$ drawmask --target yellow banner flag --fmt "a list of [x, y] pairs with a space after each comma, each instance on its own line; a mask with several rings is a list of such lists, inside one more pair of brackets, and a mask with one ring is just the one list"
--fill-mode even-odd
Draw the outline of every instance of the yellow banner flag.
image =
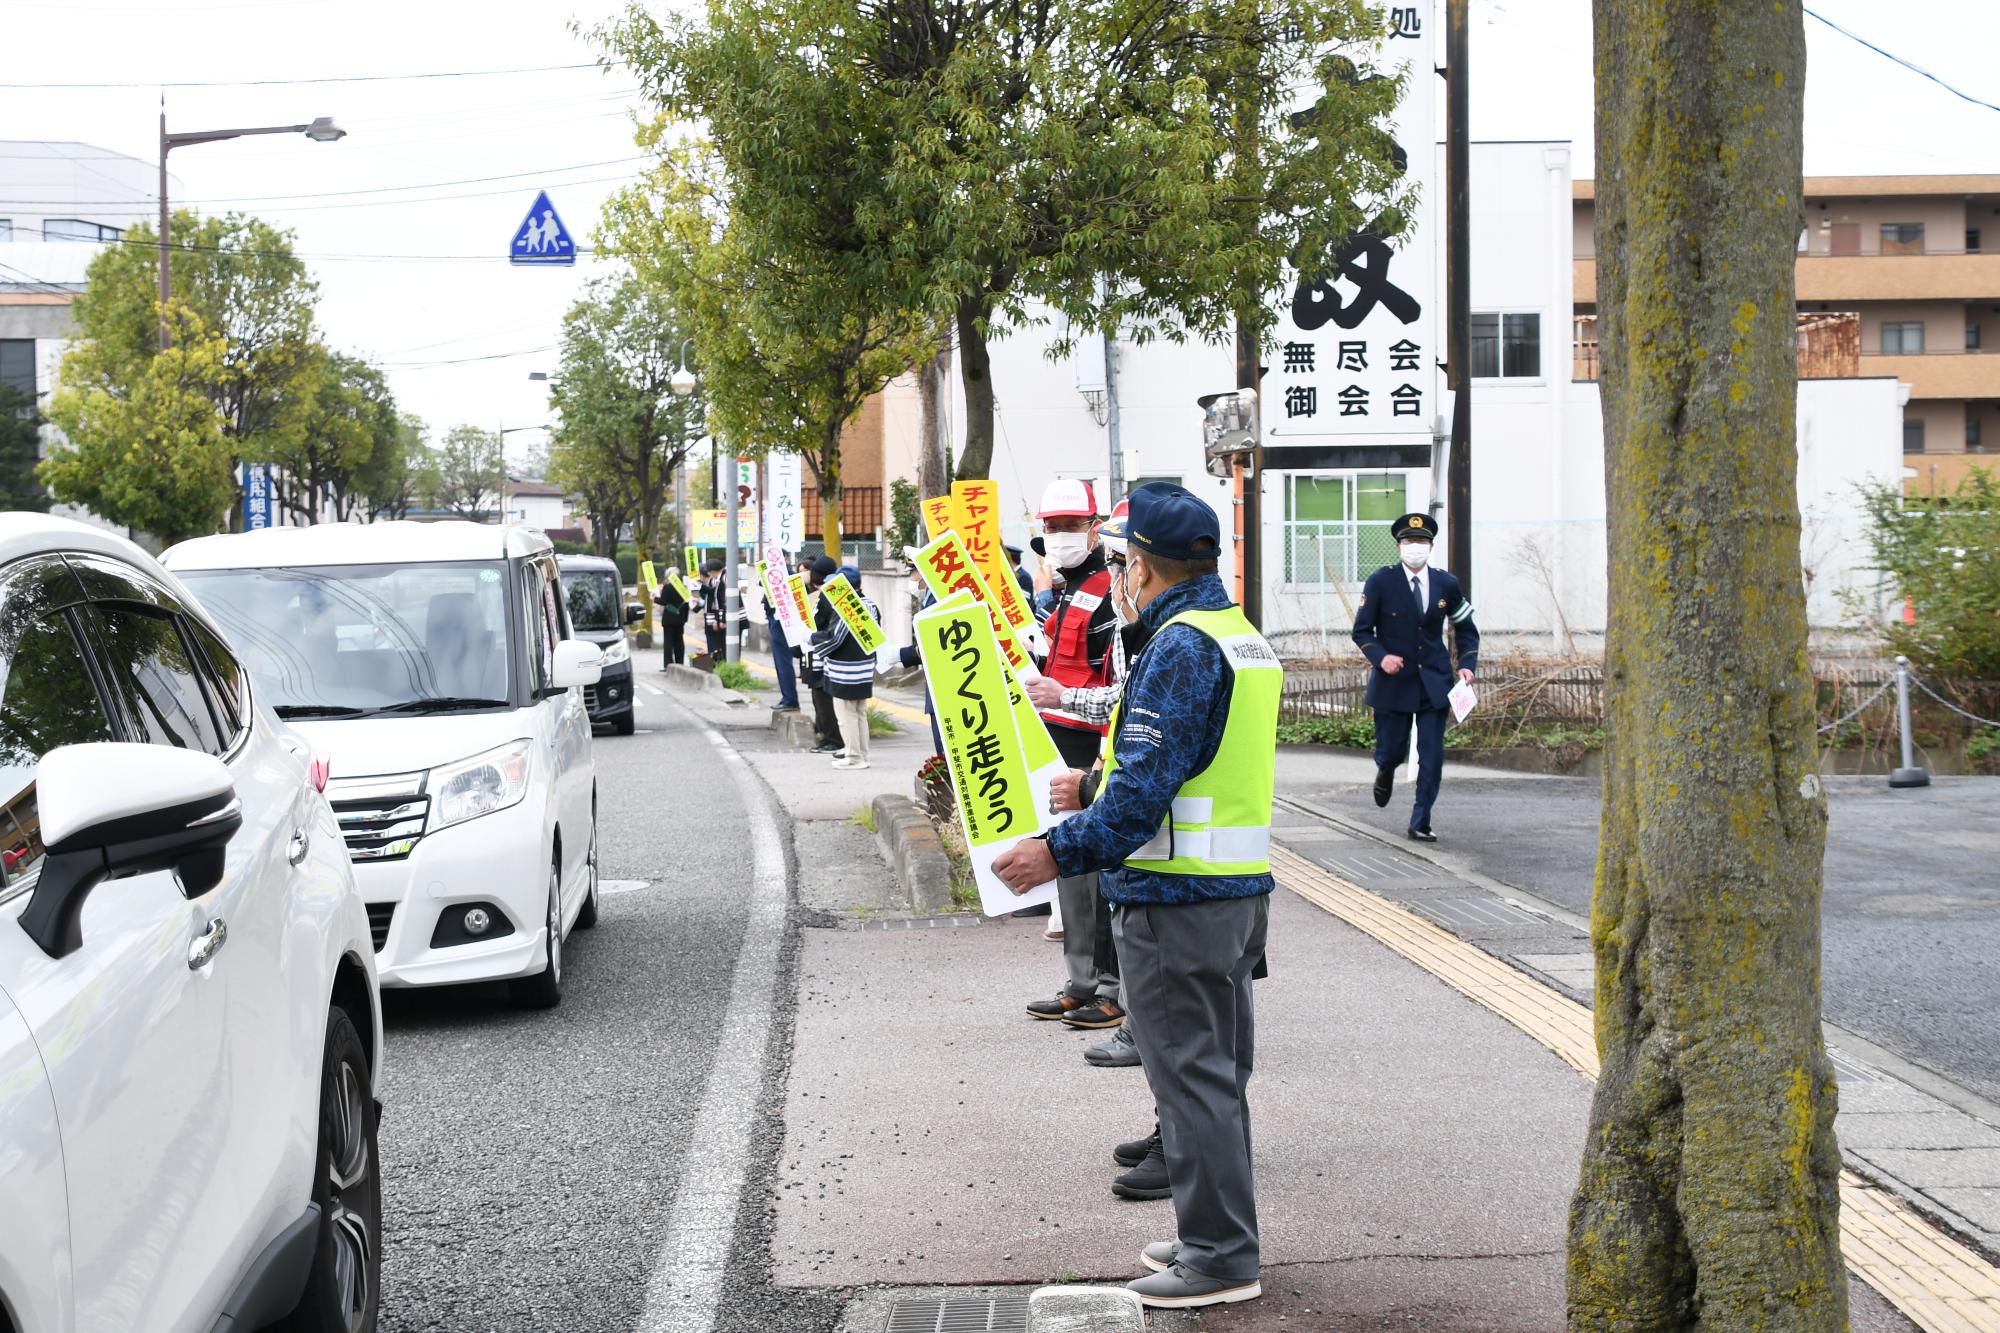
[[836, 575], [827, 579], [820, 589], [862, 649], [872, 656], [886, 641], [886, 636], [858, 593], [845, 577]]
[[956, 480], [951, 487], [958, 534], [1007, 624], [1017, 631], [1033, 625], [1033, 618], [1026, 606], [999, 538], [999, 509], [997, 485], [988, 480]]

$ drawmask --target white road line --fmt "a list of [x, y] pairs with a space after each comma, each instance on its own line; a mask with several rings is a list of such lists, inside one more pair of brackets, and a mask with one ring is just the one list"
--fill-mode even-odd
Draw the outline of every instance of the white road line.
[[748, 822], [752, 851], [748, 918], [728, 991], [732, 995], [689, 1145], [663, 1243], [657, 1256], [639, 1329], [643, 1333], [709, 1333], [714, 1327], [735, 1231], [762, 1086], [763, 1064], [773, 1026], [779, 959], [788, 895], [787, 872], [779, 824], [765, 794], [745, 760], [715, 730], [704, 728], [739, 791]]
[[663, 695], [664, 691], [658, 687], [644, 681], [638, 681], [640, 687], [655, 696], [659, 696]]

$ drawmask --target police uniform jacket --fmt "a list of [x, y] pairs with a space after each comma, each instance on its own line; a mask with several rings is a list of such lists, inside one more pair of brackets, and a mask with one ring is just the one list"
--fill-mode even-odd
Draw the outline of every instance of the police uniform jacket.
[[[1399, 563], [1378, 569], [1366, 582], [1352, 630], [1352, 638], [1373, 665], [1365, 698], [1372, 710], [1408, 712], [1445, 708], [1456, 675], [1444, 637], [1445, 624], [1453, 623], [1461, 668], [1476, 670], [1479, 637], [1469, 604], [1456, 577], [1434, 566], [1428, 570], [1429, 605], [1419, 608], [1411, 589], [1409, 571]], [[1406, 664], [1393, 675], [1380, 669], [1383, 657], [1394, 654]]]

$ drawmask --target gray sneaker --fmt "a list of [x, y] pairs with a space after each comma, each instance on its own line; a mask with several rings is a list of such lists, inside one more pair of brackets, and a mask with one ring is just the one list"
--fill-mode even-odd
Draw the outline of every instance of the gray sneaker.
[[1142, 1061], [1133, 1037], [1131, 1024], [1128, 1020], [1118, 1028], [1108, 1040], [1085, 1049], [1084, 1056], [1086, 1062], [1096, 1067], [1131, 1067], [1140, 1065]]
[[1137, 1294], [1145, 1306], [1153, 1308], [1193, 1308], [1247, 1301], [1261, 1297], [1261, 1283], [1255, 1278], [1244, 1280], [1225, 1280], [1205, 1277], [1176, 1262], [1165, 1270], [1128, 1283], [1126, 1288]]
[[1148, 1244], [1141, 1252], [1141, 1261], [1152, 1272], [1164, 1272], [1171, 1268], [1177, 1257], [1180, 1249], [1180, 1241], [1161, 1241]]

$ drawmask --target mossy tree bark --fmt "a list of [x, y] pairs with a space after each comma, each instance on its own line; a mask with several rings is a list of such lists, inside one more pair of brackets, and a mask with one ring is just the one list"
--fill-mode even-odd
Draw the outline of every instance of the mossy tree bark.
[[1603, 1067], [1569, 1226], [1568, 1308], [1572, 1330], [1838, 1330], [1847, 1327], [1845, 1275], [1839, 1249], [1834, 1077], [1820, 1033], [1820, 901], [1825, 822], [1807, 645], [1795, 472], [1794, 253], [1802, 222], [1801, 136], [1804, 42], [1800, 0], [1595, 0], [1596, 212], [1609, 522], [1608, 751], [1592, 926], [1597, 1044]]

